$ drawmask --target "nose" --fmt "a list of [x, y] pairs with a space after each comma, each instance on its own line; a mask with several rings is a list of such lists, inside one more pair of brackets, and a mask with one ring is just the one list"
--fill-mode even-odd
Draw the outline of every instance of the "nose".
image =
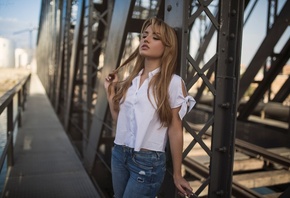
[[148, 36], [144, 38], [144, 43], [149, 43], [148, 38]]

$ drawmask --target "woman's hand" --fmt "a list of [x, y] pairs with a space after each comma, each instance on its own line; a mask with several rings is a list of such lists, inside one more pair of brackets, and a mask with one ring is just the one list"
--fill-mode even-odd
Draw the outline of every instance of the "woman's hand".
[[192, 189], [189, 183], [190, 182], [188, 182], [180, 175], [181, 176], [176, 176], [172, 177], [174, 178], [174, 183], [177, 189], [178, 189], [178, 193], [183, 197], [188, 196], [188, 197], [192, 195], [193, 193], [192, 194]]
[[113, 72], [111, 73], [105, 78], [104, 85], [107, 95], [108, 99], [111, 98], [112, 98], [113, 95], [114, 97], [114, 87], [115, 89], [114, 85], [118, 82], [118, 78], [117, 73]]
[[189, 184], [182, 176], [181, 165], [182, 167], [182, 161], [183, 141], [183, 137], [182, 122], [179, 116], [179, 112], [181, 107], [176, 108], [172, 109], [172, 120], [170, 126], [169, 124], [168, 134], [170, 145], [172, 159], [173, 165], [173, 177], [175, 185], [181, 195], [185, 196], [189, 196], [193, 193], [191, 193], [192, 189]]
[[110, 110], [113, 120], [116, 121], [118, 116], [118, 112], [114, 107], [113, 97], [115, 96], [115, 85], [118, 81], [118, 77], [116, 72], [113, 72], [110, 74], [105, 78], [104, 85], [106, 91], [108, 103], [109, 103]]

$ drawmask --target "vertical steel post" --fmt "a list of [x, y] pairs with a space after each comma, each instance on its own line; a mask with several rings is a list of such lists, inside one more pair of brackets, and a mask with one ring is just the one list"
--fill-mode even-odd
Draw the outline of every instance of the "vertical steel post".
[[236, 127], [237, 102], [240, 66], [241, 46], [242, 31], [243, 17], [244, 1], [228, 0], [222, 0], [219, 5], [219, 23], [220, 27], [218, 35], [218, 57], [215, 80], [216, 82], [216, 95], [214, 103], [214, 113], [215, 118], [212, 135], [212, 156], [210, 162], [210, 177], [211, 177], [208, 196], [211, 197], [231, 197], [232, 185], [233, 162], [234, 156], [235, 133]]
[[68, 90], [70, 67], [70, 60], [72, 52], [72, 40], [73, 38], [72, 33], [74, 29], [70, 26], [72, 26], [71, 22], [72, 10], [72, 0], [67, 0], [66, 5], [63, 5], [65, 10], [64, 20], [65, 20], [63, 24], [64, 31], [63, 46], [63, 61], [62, 65], [59, 66], [62, 67], [62, 71], [60, 73], [60, 80], [59, 85], [60, 83], [59, 103], [57, 107], [56, 105], [56, 111], [58, 112], [59, 116], [64, 124], [66, 108], [65, 110], [65, 108], [67, 105], [68, 99], [67, 101], [68, 94], [67, 90]]
[[22, 125], [22, 113], [23, 97], [24, 89], [25, 85], [23, 85], [22, 89], [18, 91], [20, 92], [17, 93], [18, 103], [18, 126], [21, 127]]
[[67, 19], [68, 7], [68, 1], [66, 0], [64, 0], [60, 2], [60, 8], [59, 13], [60, 11], [59, 27], [57, 47], [56, 52], [57, 50], [57, 56], [58, 58], [56, 60], [57, 67], [55, 71], [56, 72], [55, 79], [55, 99], [53, 104], [55, 109], [57, 113], [59, 113], [60, 95], [61, 91], [60, 86], [61, 88], [61, 78], [63, 77], [63, 73], [64, 69], [63, 70], [64, 62], [64, 48], [65, 48], [64, 44]]
[[74, 87], [76, 84], [76, 80], [77, 72], [79, 65], [79, 55], [81, 47], [82, 34], [83, 34], [82, 29], [84, 9], [83, 8], [84, 4], [84, 0], [78, 0], [78, 8], [77, 21], [75, 29], [73, 42], [72, 51], [70, 62], [70, 72], [68, 81], [67, 100], [67, 105], [65, 108], [65, 115], [64, 124], [65, 130], [68, 130], [69, 128], [73, 102], [74, 96]]
[[7, 160], [8, 166], [13, 166], [14, 162], [14, 158], [13, 139], [13, 133], [14, 129], [13, 122], [13, 103], [14, 97], [8, 105], [7, 108], [7, 140], [9, 141], [8, 145], [9, 144], [7, 155]]

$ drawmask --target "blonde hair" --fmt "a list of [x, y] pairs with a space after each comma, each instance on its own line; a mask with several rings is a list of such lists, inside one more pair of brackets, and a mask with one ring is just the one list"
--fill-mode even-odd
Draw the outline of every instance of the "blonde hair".
[[[168, 88], [172, 77], [176, 69], [177, 53], [178, 47], [176, 34], [173, 28], [172, 28], [163, 21], [159, 19], [154, 17], [146, 20], [142, 26], [141, 33], [149, 26], [151, 25], [153, 32], [156, 32], [157, 30], [160, 35], [160, 39], [164, 46], [164, 52], [161, 58], [160, 72], [159, 72], [151, 79], [147, 93], [149, 99], [150, 101], [149, 92], [151, 87], [153, 91], [153, 95], [157, 105], [157, 112], [162, 126], [168, 126], [171, 122], [172, 118], [172, 114], [171, 109], [169, 102]], [[132, 81], [144, 67], [144, 58], [139, 53], [139, 48], [137, 48], [128, 58], [121, 66], [128, 65], [131, 61], [136, 61], [133, 69], [129, 76], [123, 81], [119, 81], [116, 85], [116, 93], [113, 98], [115, 110], [119, 110], [119, 104], [123, 102], [126, 96], [127, 91], [130, 86]]]

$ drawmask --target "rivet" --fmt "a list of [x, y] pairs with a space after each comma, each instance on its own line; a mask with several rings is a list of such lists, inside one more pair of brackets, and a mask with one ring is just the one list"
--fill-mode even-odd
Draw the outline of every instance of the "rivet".
[[237, 13], [235, 9], [234, 10], [233, 9], [231, 13], [233, 16], [236, 15], [236, 13]]
[[230, 103], [228, 102], [224, 103], [223, 103], [219, 105], [221, 107], [227, 109], [230, 107]]
[[215, 149], [220, 152], [226, 152], [227, 150], [227, 148], [225, 147], [222, 147]]
[[217, 193], [215, 194], [219, 195], [223, 195], [224, 194], [223, 190], [220, 190], [215, 192]]

